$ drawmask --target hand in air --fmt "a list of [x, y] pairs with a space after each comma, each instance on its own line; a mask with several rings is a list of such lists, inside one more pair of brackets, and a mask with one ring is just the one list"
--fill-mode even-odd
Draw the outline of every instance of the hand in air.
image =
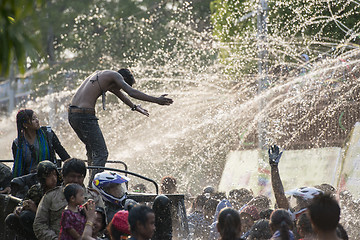
[[149, 115], [149, 114], [148, 110], [142, 108], [141, 105], [137, 105], [136, 107], [136, 111], [137, 111], [143, 114], [148, 117]]
[[269, 157], [269, 164], [272, 166], [277, 166], [281, 157], [281, 156], [283, 152], [280, 152], [279, 147], [276, 145], [274, 145], [270, 147], [268, 151]]
[[169, 98], [167, 98], [165, 97], [169, 94], [165, 94], [161, 95], [158, 99], [158, 104], [161, 105], [169, 105], [173, 103], [173, 100]]

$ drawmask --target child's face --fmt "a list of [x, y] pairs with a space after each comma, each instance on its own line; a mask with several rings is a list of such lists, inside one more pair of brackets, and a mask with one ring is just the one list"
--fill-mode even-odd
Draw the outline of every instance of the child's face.
[[73, 201], [77, 204], [75, 205], [80, 205], [84, 203], [84, 192], [83, 188], [82, 188], [78, 190], [75, 196], [75, 201]]
[[49, 189], [55, 188], [57, 184], [57, 175], [56, 170], [54, 170], [46, 177], [45, 181], [46, 187]]
[[93, 227], [93, 233], [99, 233], [101, 230], [102, 229], [104, 228], [103, 224], [104, 220], [103, 222], [103, 217], [101, 213], [97, 212], [96, 211], [96, 216]]

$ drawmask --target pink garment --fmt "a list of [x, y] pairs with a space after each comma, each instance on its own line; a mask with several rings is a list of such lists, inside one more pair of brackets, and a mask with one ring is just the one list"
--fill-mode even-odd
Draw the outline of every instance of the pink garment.
[[62, 214], [61, 223], [60, 221], [61, 227], [59, 236], [59, 240], [71, 240], [75, 239], [65, 230], [72, 228], [74, 228], [79, 235], [82, 235], [85, 225], [86, 221], [86, 217], [82, 214], [79, 212], [73, 212], [69, 209], [65, 209]]

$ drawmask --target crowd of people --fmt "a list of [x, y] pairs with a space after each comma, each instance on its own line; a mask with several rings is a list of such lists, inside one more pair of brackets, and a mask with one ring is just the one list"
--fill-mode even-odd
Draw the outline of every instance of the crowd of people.
[[[60, 173], [55, 164], [48, 160], [41, 161], [37, 166], [36, 177], [38, 182], [29, 188], [20, 205], [5, 220], [6, 225], [15, 232], [19, 239], [162, 239], [184, 239], [174, 228], [167, 232], [167, 237], [153, 238], [156, 224], [160, 230], [164, 225], [171, 226], [171, 222], [160, 223], [156, 216], [156, 203], [152, 206], [148, 204], [141, 204], [127, 198], [127, 188], [128, 178], [117, 173], [106, 171], [98, 173], [94, 176], [91, 187], [85, 187], [84, 180], [87, 172], [85, 162], [75, 158], [70, 158], [64, 162]], [[271, 176], [275, 202], [273, 206], [269, 197], [262, 195], [255, 196], [251, 190], [244, 188], [230, 190], [228, 194], [216, 191], [214, 187], [205, 187], [202, 193], [195, 197], [187, 214], [187, 222], [190, 229], [186, 239], [227, 240], [254, 239], [306, 239], [350, 239], [346, 229], [352, 230], [352, 239], [357, 239], [356, 229], [350, 227], [351, 223], [344, 221], [340, 222], [340, 214], [349, 214], [350, 206], [356, 204], [349, 192], [345, 191], [338, 195], [333, 187], [328, 184], [323, 184], [312, 187], [303, 187], [285, 192], [282, 183], [278, 167], [281, 155], [277, 146], [269, 148], [269, 162], [271, 169]], [[176, 179], [170, 176], [166, 176], [161, 179], [161, 194], [177, 194]], [[294, 204], [291, 198], [297, 200]], [[341, 206], [347, 210], [341, 211]], [[175, 216], [170, 211], [168, 215]], [[140, 186], [134, 186], [135, 190]], [[16, 196], [16, 192], [10, 191]]]
[[251, 190], [245, 188], [233, 189], [227, 194], [215, 191], [214, 187], [206, 187], [200, 195], [196, 196], [188, 215], [191, 238], [207, 240], [223, 239], [246, 239], [250, 240], [261, 239], [284, 239], [288, 240], [302, 239], [306, 240], [319, 239], [327, 240], [334, 239], [359, 239], [359, 222], [357, 216], [359, 206], [348, 191], [338, 193], [335, 188], [326, 183], [309, 187], [302, 187], [288, 191], [284, 191], [278, 167], [282, 153], [276, 145], [269, 148], [269, 163], [271, 170], [271, 181], [275, 202], [272, 207], [271, 201], [267, 196], [261, 195], [255, 196]]
[[[304, 187], [285, 192], [278, 167], [282, 153], [276, 145], [270, 147], [268, 152], [272, 187], [275, 200], [273, 206], [268, 196], [261, 195], [255, 196], [251, 190], [244, 188], [234, 189], [227, 193], [215, 191], [215, 187], [205, 187], [202, 193], [195, 197], [185, 219], [189, 229], [186, 236], [177, 229], [176, 216], [180, 214], [179, 209], [173, 206], [167, 195], [177, 194], [177, 183], [174, 177], [166, 176], [161, 179], [161, 193], [152, 204], [139, 203], [128, 197], [128, 178], [115, 172], [98, 170], [90, 172], [90, 180], [86, 188], [84, 182], [87, 172], [85, 161], [70, 156], [61, 144], [54, 131], [49, 127], [41, 127], [34, 111], [24, 108], [18, 112], [16, 119], [18, 134], [12, 145], [14, 164], [12, 169], [0, 163], [0, 194], [10, 194], [23, 200], [5, 219], [6, 226], [20, 239], [36, 239], [40, 240], [55, 239], [108, 239], [113, 240], [126, 239], [141, 240], [150, 239], [161, 240], [176, 239], [225, 240], [256, 239], [291, 240], [300, 239], [309, 240], [313, 239], [328, 240], [349, 239], [348, 230], [354, 239], [360, 239], [357, 233], [356, 221], [346, 221], [347, 216], [357, 218], [358, 204], [347, 191], [337, 193], [335, 188], [328, 184]], [[120, 92], [121, 89], [138, 99], [157, 103], [163, 105], [169, 105], [173, 102], [164, 95], [158, 98], [152, 97], [131, 88], [135, 81], [129, 70], [121, 70], [117, 73], [113, 71], [98, 71], [88, 77], [73, 98], [69, 111], [69, 121], [81, 141], [85, 143], [88, 155], [88, 165], [105, 166], [107, 155], [106, 145], [94, 113], [94, 105], [97, 98], [102, 95], [105, 109], [105, 92], [110, 91], [134, 110], [148, 116], [148, 112], [139, 106], [135, 105]], [[146, 192], [146, 186], [139, 184], [133, 187], [134, 192]], [[340, 222], [340, 214], [346, 218]], [[57, 161], [56, 154], [60, 157], [61, 163]]]

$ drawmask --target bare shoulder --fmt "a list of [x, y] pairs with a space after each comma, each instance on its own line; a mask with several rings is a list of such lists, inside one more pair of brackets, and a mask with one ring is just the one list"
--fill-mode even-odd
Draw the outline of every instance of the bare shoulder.
[[108, 78], [114, 78], [119, 76], [120, 74], [118, 72], [111, 70], [103, 70], [99, 72], [101, 76]]

